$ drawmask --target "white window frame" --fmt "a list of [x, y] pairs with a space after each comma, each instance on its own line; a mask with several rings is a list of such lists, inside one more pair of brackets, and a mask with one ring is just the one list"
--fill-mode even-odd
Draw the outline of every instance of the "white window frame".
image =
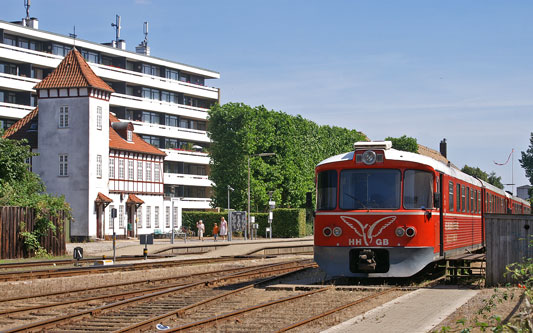
[[112, 211], [115, 207], [114, 205], [110, 205], [109, 208], [109, 227], [107, 228], [112, 229], [114, 228], [113, 223], [114, 225], [114, 219], [112, 217]]
[[146, 228], [151, 228], [151, 206], [147, 206], [146, 209]]
[[102, 178], [102, 155], [97, 155], [96, 158], [96, 174], [97, 178]]
[[132, 142], [133, 140], [133, 132], [131, 130], [127, 130], [127, 140], [128, 142]]
[[142, 211], [142, 206], [137, 209], [137, 224], [138, 228], [142, 228], [142, 216], [143, 218]]
[[137, 161], [137, 179], [138, 181], [142, 181], [143, 179], [143, 162], [141, 161]]
[[128, 180], [134, 180], [134, 161], [132, 160], [128, 160]]
[[68, 175], [68, 154], [59, 154], [59, 158], [58, 156], [59, 162], [59, 166], [58, 175], [61, 177], [67, 177]]
[[119, 228], [124, 228], [124, 205], [119, 205], [118, 217], [119, 219]]
[[155, 206], [154, 209], [154, 228], [159, 228], [159, 208], [160, 208], [159, 206]]
[[69, 126], [69, 113], [68, 106], [61, 106], [59, 110], [58, 128], [68, 128]]
[[125, 163], [124, 159], [120, 158], [119, 160], [118, 158], [118, 178], [121, 179], [125, 179]]
[[146, 181], [151, 182], [152, 180], [152, 162], [146, 162]]
[[110, 179], [114, 179], [115, 177], [115, 158], [111, 157], [109, 160], [109, 177]]
[[96, 118], [97, 124], [97, 128], [98, 130], [102, 130], [103, 114], [102, 108], [101, 106], [97, 106], [97, 120]]
[[160, 182], [160, 166], [158, 162], [155, 162], [154, 165], [154, 182]]
[[166, 228], [170, 228], [170, 208], [171, 207], [167, 206], [165, 208], [165, 226]]

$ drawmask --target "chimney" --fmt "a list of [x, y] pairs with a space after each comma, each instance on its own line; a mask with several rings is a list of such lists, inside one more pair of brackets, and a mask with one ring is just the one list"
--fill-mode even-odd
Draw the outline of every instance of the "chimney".
[[441, 155], [447, 158], [447, 143], [445, 137], [440, 143], [440, 151]]
[[125, 40], [121, 39], [120, 40], [119, 39], [116, 47], [122, 50], [126, 50], [126, 44]]

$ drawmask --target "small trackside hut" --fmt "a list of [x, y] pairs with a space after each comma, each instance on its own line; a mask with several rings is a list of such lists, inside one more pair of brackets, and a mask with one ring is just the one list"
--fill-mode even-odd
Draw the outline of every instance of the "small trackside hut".
[[422, 270], [426, 265], [449, 256], [477, 250], [484, 247], [484, 214], [495, 212], [507, 213], [530, 212], [529, 204], [487, 183], [462, 172], [449, 163], [422, 155], [393, 149], [390, 141], [377, 142], [358, 142], [354, 144], [354, 151], [328, 158], [316, 166], [317, 208], [315, 223], [315, 261], [331, 276], [368, 277], [409, 277]]

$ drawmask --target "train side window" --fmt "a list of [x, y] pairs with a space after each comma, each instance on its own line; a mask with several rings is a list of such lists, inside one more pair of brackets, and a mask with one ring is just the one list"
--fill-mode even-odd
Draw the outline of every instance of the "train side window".
[[474, 192], [474, 207], [473, 212], [476, 213], [477, 213], [477, 212], [478, 206], [477, 208], [478, 200], [477, 202], [478, 196], [478, 192], [476, 189]]
[[337, 174], [336, 170], [327, 170], [329, 171], [320, 172], [317, 177], [317, 210], [331, 210], [336, 208], [337, 198]]
[[456, 211], [459, 212], [461, 211], [461, 185], [459, 184], [457, 184], [456, 193]]
[[462, 212], [464, 212], [466, 211], [465, 192], [465, 186], [463, 185], [461, 185], [461, 202]]
[[449, 211], [454, 211], [454, 195], [453, 190], [454, 192], [454, 186], [453, 182], [450, 181], [449, 184]]
[[474, 191], [475, 190], [471, 189], [470, 194], [470, 212], [473, 213], [474, 211]]

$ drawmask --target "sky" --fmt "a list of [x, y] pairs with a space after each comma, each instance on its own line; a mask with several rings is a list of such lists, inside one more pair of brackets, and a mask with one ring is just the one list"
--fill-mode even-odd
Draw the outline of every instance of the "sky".
[[[341, 126], [364, 132], [372, 141], [405, 135], [416, 138], [419, 143], [438, 150], [440, 141], [446, 137], [448, 144], [448, 158], [459, 167], [466, 165], [478, 167], [487, 172], [495, 171], [504, 184], [524, 185], [529, 183], [519, 163], [520, 152], [528, 150], [533, 123], [533, 1], [452, 0], [442, 1], [412, 0], [392, 1], [238, 0], [121, 0], [103, 1], [31, 0], [30, 16], [39, 18], [39, 29], [67, 35], [76, 27], [77, 38], [98, 42], [110, 42], [116, 35], [111, 25], [117, 14], [122, 16], [122, 36], [131, 52], [143, 38], [143, 21], [149, 21], [149, 45], [154, 56], [213, 70], [222, 74], [219, 80], [209, 80], [207, 84], [221, 89], [221, 103], [240, 102], [304, 117], [321, 125]], [[26, 15], [22, 0], [3, 0], [0, 19], [7, 21], [19, 20]], [[514, 159], [504, 166], [498, 166], [493, 162], [504, 163], [514, 148]]]

